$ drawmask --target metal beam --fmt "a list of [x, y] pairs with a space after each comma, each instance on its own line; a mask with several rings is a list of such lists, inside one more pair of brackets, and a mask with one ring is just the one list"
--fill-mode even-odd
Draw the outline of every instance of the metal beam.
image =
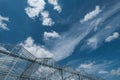
[[[84, 74], [80, 74], [80, 73], [69, 70], [65, 69], [64, 68], [52, 65], [50, 65], [37, 61], [35, 60], [37, 59], [32, 59], [26, 58], [22, 56], [16, 55], [15, 54], [11, 52], [7, 52], [2, 50], [0, 50], [0, 54], [1, 53], [8, 55], [8, 54], [13, 57], [19, 57], [19, 58], [33, 63], [37, 63], [41, 65], [45, 66], [56, 69], [62, 72], [62, 71], [65, 71], [75, 75], [78, 75], [83, 77], [88, 78], [92, 80], [96, 80], [96, 78], [94, 78], [88, 75]], [[25, 50], [27, 51], [26, 48]], [[63, 75], [62, 73], [60, 74]], [[97, 80], [99, 80], [98, 78]], [[62, 80], [63, 80], [63, 79], [62, 78]]]

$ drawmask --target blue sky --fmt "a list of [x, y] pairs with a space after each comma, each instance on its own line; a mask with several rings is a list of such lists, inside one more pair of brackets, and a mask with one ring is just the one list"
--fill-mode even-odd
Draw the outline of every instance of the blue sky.
[[7, 0], [0, 0], [0, 43], [13, 44], [19, 44], [23, 46], [34, 55], [37, 57], [51, 57], [57, 61], [58, 61], [60, 65], [69, 65], [80, 71], [81, 70], [86, 71], [86, 72], [91, 74], [95, 74], [104, 78], [107, 80], [119, 80], [120, 78], [120, 23], [120, 1], [118, 0], [90, 0], [92, 1], [84, 0], [11, 0], [13, 1]]

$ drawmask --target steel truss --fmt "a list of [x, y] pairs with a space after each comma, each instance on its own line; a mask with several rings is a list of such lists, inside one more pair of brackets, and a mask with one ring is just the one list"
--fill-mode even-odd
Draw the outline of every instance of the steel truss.
[[0, 44], [0, 80], [103, 80], [103, 79], [84, 73], [82, 73], [75, 71], [74, 70], [62, 67], [56, 65], [54, 60], [50, 58], [37, 58], [34, 56], [23, 47], [19, 45], [12, 45]]

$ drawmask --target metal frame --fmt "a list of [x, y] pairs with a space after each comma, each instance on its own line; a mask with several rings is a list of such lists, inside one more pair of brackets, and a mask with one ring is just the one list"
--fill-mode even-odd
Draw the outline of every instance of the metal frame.
[[[76, 75], [78, 80], [104, 80], [95, 76], [94, 77], [88, 74], [84, 73], [80, 73], [69, 69], [65, 69], [64, 67], [56, 66], [55, 62], [54, 61], [54, 65], [49, 63], [46, 63], [46, 60], [51, 60], [51, 58], [43, 58], [42, 57], [43, 61], [41, 59], [41, 61], [24, 48], [22, 46], [18, 45], [15, 46], [11, 45], [0, 44], [0, 48], [1, 47], [5, 48], [5, 50], [0, 49], [0, 58], [2, 58], [6, 56], [10, 58], [15, 58], [14, 62], [15, 61], [19, 64], [24, 64], [22, 65], [26, 64], [23, 68], [18, 66], [18, 67], [14, 69], [14, 70], [10, 68], [9, 67], [6, 62], [1, 66], [5, 66], [7, 67], [10, 69], [11, 72], [7, 72], [6, 74], [6, 71], [2, 69], [0, 69], [0, 80], [2, 77], [2, 80], [72, 80], [71, 77], [74, 78]], [[68, 73], [72, 74], [66, 77], [64, 76], [68, 74], [64, 74], [65, 72]], [[13, 67], [17, 66], [17, 64], [12, 65], [12, 68], [15, 68]], [[41, 67], [46, 67], [46, 69], [44, 68], [42, 69]], [[4, 56], [1, 55], [5, 54], [4, 55]], [[5, 60], [7, 61], [8, 60], [4, 59]], [[18, 59], [20, 60], [16, 61]], [[44, 61], [45, 59], [45, 63]], [[77, 79], [74, 79], [75, 80]]]

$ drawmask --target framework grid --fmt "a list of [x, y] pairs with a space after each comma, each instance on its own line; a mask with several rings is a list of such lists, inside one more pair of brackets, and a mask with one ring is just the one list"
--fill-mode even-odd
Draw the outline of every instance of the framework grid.
[[83, 72], [78, 72], [72, 69], [73, 68], [65, 67], [61, 67], [57, 65], [56, 66], [56, 62], [53, 59], [49, 58], [37, 58], [34, 56], [28, 51], [23, 47], [19, 45], [0, 44], [0, 80], [104, 80], [100, 78]]

